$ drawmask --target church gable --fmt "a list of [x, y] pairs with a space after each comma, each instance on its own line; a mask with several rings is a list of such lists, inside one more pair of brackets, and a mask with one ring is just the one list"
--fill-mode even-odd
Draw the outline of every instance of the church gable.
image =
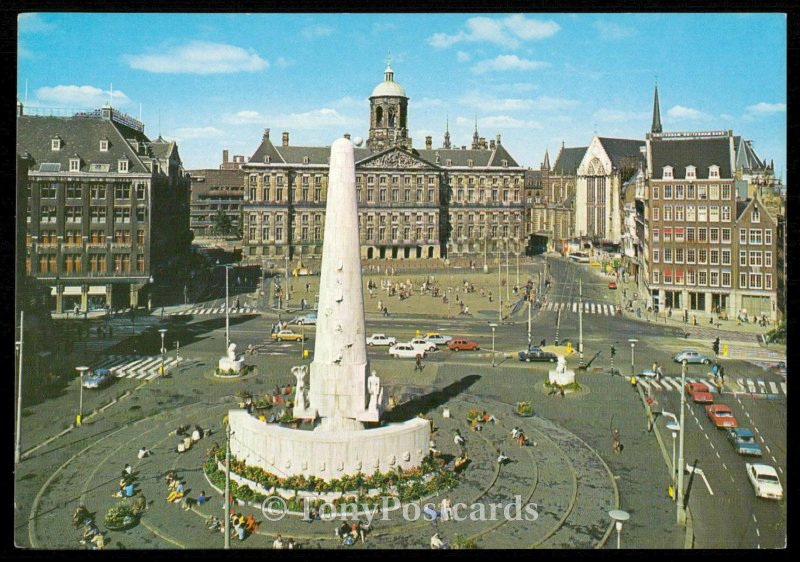
[[437, 169], [437, 166], [427, 161], [398, 148], [394, 147], [364, 159], [356, 163], [356, 167], [360, 169], [367, 168], [396, 169]]

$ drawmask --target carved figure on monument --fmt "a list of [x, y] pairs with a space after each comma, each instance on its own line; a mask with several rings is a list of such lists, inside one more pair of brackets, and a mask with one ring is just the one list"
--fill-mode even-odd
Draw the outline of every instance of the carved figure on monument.
[[566, 361], [564, 357], [562, 356], [558, 356], [557, 360], [557, 364], [556, 371], [559, 374], [565, 374], [566, 370]]
[[228, 347], [227, 354], [228, 359], [232, 362], [236, 361], [236, 354], [235, 352], [237, 347], [235, 343], [231, 343]]
[[368, 392], [370, 397], [368, 407], [368, 411], [376, 411], [378, 406], [379, 398], [379, 394], [381, 393], [380, 380], [375, 371], [373, 370], [367, 380]]
[[299, 411], [304, 411], [308, 406], [306, 392], [306, 379], [308, 372], [307, 366], [304, 365], [292, 367], [291, 371], [296, 379], [296, 385], [295, 389], [296, 393], [295, 402], [295, 409]]

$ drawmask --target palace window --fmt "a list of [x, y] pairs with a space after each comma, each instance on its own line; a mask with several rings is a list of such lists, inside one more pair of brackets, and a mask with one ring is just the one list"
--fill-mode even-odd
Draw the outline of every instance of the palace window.
[[713, 270], [712, 270], [708, 273], [710, 273], [709, 280], [710, 278], [709, 285], [713, 287], [719, 286], [719, 271]]
[[762, 285], [762, 278], [761, 274], [757, 273], [750, 273], [749, 280], [750, 288], [757, 289], [761, 289]]
[[689, 184], [688, 186], [687, 184], [686, 195], [686, 199], [694, 200], [696, 197], [696, 192], [695, 185], [693, 184]]
[[740, 272], [739, 287], [742, 288], [748, 288], [747, 280], [748, 276], [748, 274], [744, 272]]
[[697, 198], [700, 200], [707, 200], [708, 198], [708, 186], [706, 185], [698, 185], [697, 188]]
[[719, 265], [719, 250], [715, 249], [711, 249], [710, 252], [710, 258], [709, 263], [712, 265]]
[[754, 245], [758, 245], [762, 244], [762, 229], [749, 229], [749, 243]]
[[686, 208], [686, 221], [689, 222], [695, 222], [696, 220], [696, 207], [693, 205], [688, 205]]
[[687, 227], [686, 232], [686, 238], [687, 242], [694, 242], [695, 240], [695, 227]]
[[702, 223], [708, 222], [708, 210], [707, 206], [703, 205], [697, 207], [698, 214], [697, 219], [698, 222], [704, 222]]
[[717, 228], [710, 228], [709, 231], [710, 237], [709, 239], [711, 243], [718, 243], [719, 241], [719, 229]]
[[721, 250], [721, 264], [724, 265], [731, 265], [731, 250], [727, 249], [723, 249], [725, 250]]
[[721, 187], [721, 199], [726, 200], [730, 200], [731, 198], [731, 186], [728, 184], [723, 184]]
[[118, 162], [118, 172], [123, 173], [125, 173], [129, 171], [129, 161], [126, 159], [120, 159]]
[[764, 244], [768, 245], [772, 245], [772, 230], [770, 229], [765, 229], [764, 232]]
[[712, 222], [719, 222], [720, 218], [720, 211], [719, 206], [714, 205], [709, 207], [709, 220]]
[[72, 172], [79, 172], [80, 170], [80, 159], [78, 158], [74, 158], [69, 160], [69, 171]]
[[698, 260], [697, 260], [699, 264], [707, 264], [708, 262], [708, 257], [707, 250], [705, 249], [698, 249]]
[[713, 184], [709, 186], [709, 199], [712, 200], [719, 200], [720, 191], [719, 189], [719, 185], [717, 184]]
[[762, 264], [762, 253], [759, 251], [749, 251], [749, 264], [752, 268], [754, 266], [759, 268]]
[[772, 280], [772, 274], [768, 273], [764, 275], [764, 288], [770, 291], [773, 287]]
[[656, 263], [660, 262], [660, 250], [658, 249], [653, 249], [652, 254], [653, 262]]
[[686, 263], [691, 264], [695, 263], [696, 261], [696, 250], [693, 248], [688, 248], [686, 251]]
[[679, 200], [683, 200], [684, 198], [684, 186], [682, 185], [676, 185], [675, 188], [675, 199]]
[[743, 267], [747, 266], [747, 251], [745, 250], [740, 250], [739, 253], [739, 267]]
[[670, 185], [665, 185], [664, 188], [663, 195], [663, 199], [667, 200], [672, 199], [672, 186]]
[[724, 222], [730, 222], [731, 220], [731, 210], [730, 206], [721, 206], [721, 220]]
[[651, 190], [652, 198], [652, 199], [656, 200], [659, 199], [659, 192], [660, 190], [658, 185], [653, 185]]

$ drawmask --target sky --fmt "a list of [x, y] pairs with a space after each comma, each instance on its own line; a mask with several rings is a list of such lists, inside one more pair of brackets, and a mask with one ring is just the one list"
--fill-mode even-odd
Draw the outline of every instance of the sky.
[[410, 14], [300, 14], [28, 13], [19, 15], [17, 96], [27, 107], [55, 113], [99, 108], [106, 102], [144, 122], [146, 135], [176, 140], [185, 169], [217, 168], [224, 150], [249, 158], [259, 146], [264, 128], [271, 128], [271, 139], [279, 145], [282, 131], [289, 131], [291, 145], [327, 146], [344, 133], [368, 137], [370, 93], [382, 80], [389, 55], [395, 78], [409, 97], [408, 124], [414, 147], [423, 148], [426, 135], [440, 148], [448, 120], [453, 145], [470, 145], [476, 118], [479, 134], [489, 140], [500, 134], [505, 147], [521, 166], [538, 168], [547, 149], [553, 164], [561, 146], [588, 146], [593, 136], [642, 139], [651, 127], [654, 85], [658, 83], [663, 131], [731, 130], [751, 140], [759, 157], [774, 161], [777, 175], [786, 183], [787, 21], [784, 14], [727, 13], [675, 14], [530, 13]]

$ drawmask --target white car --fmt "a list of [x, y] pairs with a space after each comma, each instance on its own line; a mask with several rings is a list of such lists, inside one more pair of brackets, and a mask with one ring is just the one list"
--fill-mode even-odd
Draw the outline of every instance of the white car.
[[384, 334], [374, 334], [366, 338], [366, 344], [369, 346], [391, 346], [396, 344], [396, 338], [392, 337], [389, 337]]
[[421, 338], [415, 338], [408, 343], [421, 352], [431, 352], [437, 350], [437, 345], [434, 343]]
[[428, 332], [422, 339], [428, 342], [432, 343], [436, 345], [446, 345], [452, 338], [448, 336], [435, 332]]
[[389, 348], [389, 357], [402, 358], [416, 358], [417, 354], [423, 357], [426, 355], [425, 351], [415, 348], [411, 343], [400, 343]]
[[783, 490], [777, 472], [772, 466], [764, 464], [746, 463], [746, 470], [749, 479], [754, 488], [755, 493], [757, 497], [779, 500], [783, 498]]

